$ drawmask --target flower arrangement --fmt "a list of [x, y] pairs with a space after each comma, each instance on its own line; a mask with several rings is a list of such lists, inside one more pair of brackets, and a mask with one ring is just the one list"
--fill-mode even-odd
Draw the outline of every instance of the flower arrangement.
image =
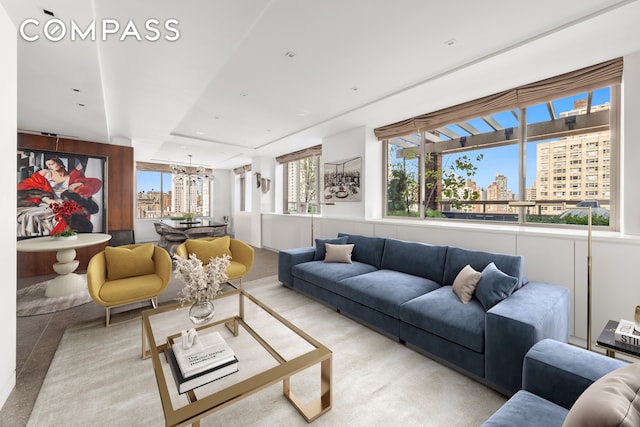
[[57, 222], [56, 224], [50, 233], [53, 236], [59, 236], [68, 237], [78, 234], [69, 225], [71, 217], [73, 213], [79, 213], [84, 212], [82, 208], [76, 201], [70, 200], [65, 200], [61, 203], [53, 203], [49, 204], [49, 208], [53, 210], [54, 217]]
[[228, 279], [227, 270], [231, 262], [231, 258], [226, 254], [221, 257], [211, 258], [206, 267], [203, 267], [203, 263], [199, 260], [195, 254], [191, 254], [187, 260], [179, 255], [174, 255], [175, 264], [174, 276], [183, 281], [185, 285], [181, 291], [179, 300], [182, 302], [198, 302], [209, 301], [221, 292], [221, 284], [225, 283]]

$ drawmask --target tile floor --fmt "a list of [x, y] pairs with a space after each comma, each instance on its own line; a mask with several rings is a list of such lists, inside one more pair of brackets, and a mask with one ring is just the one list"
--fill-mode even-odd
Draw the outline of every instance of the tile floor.
[[[16, 377], [16, 386], [0, 411], [0, 427], [17, 427], [26, 425], [50, 364], [66, 327], [76, 322], [97, 319], [104, 319], [104, 307], [91, 302], [86, 304], [66, 310], [49, 314], [17, 318]], [[243, 280], [248, 281], [277, 274], [277, 252], [263, 249], [255, 249], [255, 259], [253, 268]], [[127, 312], [112, 314], [112, 321], [117, 322], [138, 316], [140, 311], [148, 307], [143, 305], [138, 308], [132, 305], [124, 308]], [[52, 276], [39, 276], [30, 278], [18, 279], [18, 289], [46, 280]], [[159, 298], [160, 304], [173, 300], [179, 290], [175, 287], [169, 286]]]

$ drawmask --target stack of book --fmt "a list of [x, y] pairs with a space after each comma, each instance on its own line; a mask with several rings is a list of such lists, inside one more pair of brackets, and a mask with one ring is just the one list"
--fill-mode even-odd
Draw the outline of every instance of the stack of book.
[[180, 394], [209, 383], [238, 371], [238, 360], [233, 351], [218, 332], [198, 335], [198, 342], [188, 349], [184, 349], [181, 340], [174, 342], [169, 338], [166, 352], [168, 361]]
[[615, 331], [615, 340], [624, 344], [640, 348], [640, 334], [635, 329], [635, 322], [621, 319]]

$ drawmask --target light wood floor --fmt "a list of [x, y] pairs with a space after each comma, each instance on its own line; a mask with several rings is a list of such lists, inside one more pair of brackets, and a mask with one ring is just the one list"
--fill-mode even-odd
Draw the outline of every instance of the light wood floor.
[[[59, 312], [37, 316], [17, 317], [16, 376], [16, 386], [0, 411], [0, 427], [17, 427], [26, 425], [50, 364], [66, 327], [77, 322], [104, 318], [104, 307], [91, 302], [87, 304]], [[248, 281], [277, 274], [277, 252], [255, 248], [255, 259], [253, 268], [243, 280]], [[137, 316], [148, 306], [128, 306], [123, 309], [128, 311], [112, 315], [112, 321], [116, 322]], [[18, 279], [18, 289], [43, 281], [55, 276], [55, 275]], [[160, 304], [173, 301], [179, 289], [168, 287], [159, 298]]]

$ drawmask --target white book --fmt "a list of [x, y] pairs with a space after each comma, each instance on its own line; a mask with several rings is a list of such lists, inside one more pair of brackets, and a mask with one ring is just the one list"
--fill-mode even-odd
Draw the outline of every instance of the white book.
[[167, 358], [179, 393], [181, 394], [236, 372], [238, 372], [238, 363], [237, 359], [210, 370], [195, 374], [188, 378], [185, 378], [180, 371], [175, 358], [175, 354], [170, 347], [166, 351]]
[[214, 368], [217, 366], [222, 366], [236, 359], [234, 352], [222, 337], [219, 332], [212, 332], [198, 335], [198, 342], [188, 349], [183, 348], [181, 340], [178, 340], [171, 345], [175, 358], [184, 378], [188, 378], [197, 374]]
[[635, 324], [633, 321], [625, 320], [620, 320], [619, 324], [615, 331], [615, 340], [622, 343], [640, 347], [640, 334], [635, 329]]

